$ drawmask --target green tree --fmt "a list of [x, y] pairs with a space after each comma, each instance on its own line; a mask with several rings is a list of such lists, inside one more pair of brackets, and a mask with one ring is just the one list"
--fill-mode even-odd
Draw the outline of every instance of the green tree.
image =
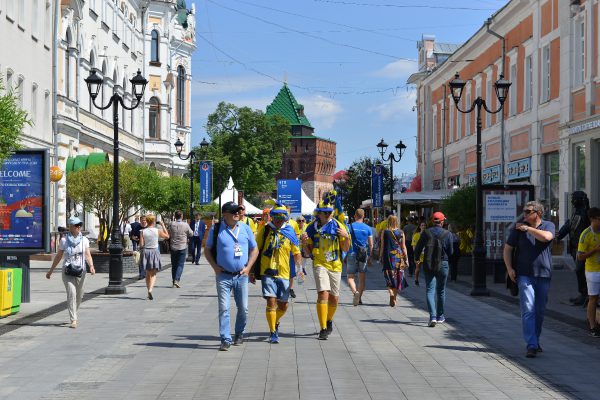
[[214, 181], [213, 190], [218, 194], [225, 188], [229, 175], [233, 178], [237, 188], [251, 195], [261, 192], [270, 192], [277, 187], [274, 178], [281, 169], [283, 152], [289, 149], [290, 124], [283, 117], [277, 116], [266, 116], [261, 110], [253, 110], [248, 107], [237, 107], [232, 104], [221, 102], [213, 114], [209, 115], [206, 127], [211, 143], [206, 153], [206, 158], [214, 161]]
[[[348, 169], [346, 181], [339, 185], [343, 192], [343, 206], [346, 214], [352, 217], [354, 213], [361, 205], [363, 201], [372, 197], [371, 190], [371, 175], [372, 167], [377, 164], [381, 164], [380, 160], [376, 158], [363, 157], [361, 159], [354, 161]], [[384, 178], [384, 193], [390, 186], [389, 168], [384, 168], [383, 172]]]
[[[11, 87], [7, 91], [0, 95], [0, 163], [8, 157], [11, 153], [20, 148], [18, 139], [26, 124], [32, 126], [32, 121], [28, 118], [28, 114], [20, 107], [18, 98], [14, 93]], [[0, 75], [0, 92], [5, 89], [2, 78]]]
[[476, 186], [465, 186], [456, 190], [450, 195], [443, 200], [441, 206], [442, 210], [449, 222], [457, 224], [462, 229], [475, 225], [476, 215]]

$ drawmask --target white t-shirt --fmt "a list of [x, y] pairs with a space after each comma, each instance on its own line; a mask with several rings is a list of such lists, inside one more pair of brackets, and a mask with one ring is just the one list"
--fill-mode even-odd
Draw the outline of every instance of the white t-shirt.
[[79, 244], [73, 248], [70, 256], [67, 250], [67, 240], [64, 236], [60, 241], [59, 245], [59, 249], [64, 251], [62, 262], [63, 267], [66, 263], [70, 263], [74, 266], [81, 266], [85, 269], [85, 264], [84, 249], [86, 252], [89, 248], [89, 241], [87, 237], [83, 237]]

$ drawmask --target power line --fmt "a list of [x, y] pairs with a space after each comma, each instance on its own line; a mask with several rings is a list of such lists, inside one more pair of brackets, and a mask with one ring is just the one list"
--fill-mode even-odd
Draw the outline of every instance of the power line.
[[364, 3], [344, 1], [334, 0], [312, 0], [316, 2], [337, 4], [346, 5], [378, 7], [403, 8], [412, 8], [435, 9], [450, 10], [473, 11], [496, 11], [496, 9], [488, 8], [459, 7], [443, 6], [421, 5], [408, 5], [388, 4], [384, 4]]

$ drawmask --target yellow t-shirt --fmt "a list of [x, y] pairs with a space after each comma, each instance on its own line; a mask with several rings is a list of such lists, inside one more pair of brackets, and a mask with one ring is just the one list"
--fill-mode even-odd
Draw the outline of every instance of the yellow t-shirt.
[[320, 231], [317, 229], [314, 223], [307, 228], [306, 232], [308, 235], [307, 244], [313, 246], [312, 252], [313, 258], [313, 264], [315, 267], [322, 266], [333, 272], [342, 272], [342, 254], [340, 242], [347, 239], [341, 238], [336, 235], [331, 236], [327, 235], [322, 235]]
[[380, 232], [386, 229], [387, 227], [387, 219], [382, 220], [384, 221], [379, 222], [376, 226], [376, 230], [377, 236], [379, 236]]
[[[582, 253], [591, 251], [594, 248], [600, 244], [600, 232], [595, 233], [590, 226], [584, 230], [580, 236], [578, 247], [578, 252]], [[596, 253], [585, 260], [585, 272], [600, 272], [600, 253]]]
[[[421, 232], [414, 232], [413, 235], [411, 245], [413, 248], [414, 249], [416, 247], [421, 235]], [[418, 260], [418, 262], [421, 262], [421, 264], [424, 260], [424, 252], [422, 252]]]
[[251, 229], [255, 236], [256, 236], [257, 232], [257, 228], [256, 224], [253, 219], [246, 216], [245, 217], [240, 219], [240, 222], [247, 224]]
[[296, 221], [290, 218], [287, 222], [290, 226], [291, 225], [295, 232], [297, 236], [301, 235], [302, 232], [298, 225]]
[[[277, 269], [278, 273], [277, 277], [284, 279], [290, 279], [290, 252], [294, 255], [300, 254], [300, 249], [287, 238], [280, 233], [276, 233], [271, 229], [266, 238], [264, 249], [261, 253], [260, 258], [261, 268], [260, 270], [261, 276], [264, 275], [266, 270], [270, 268]], [[260, 251], [263, 247], [264, 226], [261, 226], [257, 234], [257, 247]], [[264, 256], [264, 252], [269, 252], [269, 246], [274, 246], [271, 250], [271, 257]]]

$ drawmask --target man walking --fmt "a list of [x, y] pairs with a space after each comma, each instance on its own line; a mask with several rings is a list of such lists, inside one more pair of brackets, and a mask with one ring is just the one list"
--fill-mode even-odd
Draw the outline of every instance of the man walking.
[[578, 260], [585, 263], [585, 272], [587, 284], [587, 292], [589, 297], [587, 307], [587, 317], [590, 328], [590, 335], [597, 338], [600, 338], [600, 329], [597, 324], [596, 319], [596, 312], [597, 304], [600, 293], [600, 208], [594, 207], [588, 210], [588, 215], [591, 225], [583, 231], [580, 237], [578, 248]]
[[261, 277], [262, 293], [267, 302], [266, 311], [266, 317], [270, 333], [269, 343], [275, 344], [279, 342], [278, 336], [280, 320], [287, 310], [290, 291], [290, 278], [291, 258], [293, 257], [297, 265], [301, 265], [301, 257], [298, 239], [295, 230], [288, 224], [289, 214], [284, 206], [273, 207], [270, 213], [272, 221], [260, 228], [257, 234], [257, 245], [260, 250], [260, 270], [251, 272], [250, 279], [253, 283], [256, 274]]
[[[373, 250], [373, 239], [370, 227], [363, 222], [364, 218], [364, 209], [357, 209], [354, 216], [354, 222], [350, 224], [350, 230], [352, 241], [352, 245], [349, 253], [347, 256], [347, 282], [353, 294], [353, 306], [357, 306], [362, 303], [361, 298], [365, 288], [365, 280], [367, 269], [367, 264], [371, 262], [370, 256]], [[358, 287], [356, 286], [355, 277], [358, 272]]]
[[239, 205], [240, 209], [240, 222], [246, 224], [251, 228], [252, 232], [256, 235], [257, 231], [257, 227], [256, 224], [253, 219], [248, 217], [244, 214], [246, 213], [245, 207], [243, 204]]
[[131, 238], [132, 246], [134, 251], [138, 250], [139, 242], [140, 231], [142, 228], [142, 226], [140, 222], [140, 217], [136, 216], [133, 223], [130, 224], [131, 228], [129, 232], [130, 240]]
[[443, 228], [443, 224], [445, 220], [444, 214], [436, 211], [433, 215], [433, 226], [422, 232], [413, 253], [415, 261], [419, 259], [424, 250], [423, 271], [426, 283], [426, 296], [429, 315], [429, 327], [435, 327], [437, 323], [445, 323], [444, 309], [445, 301], [445, 292], [449, 268], [448, 261], [453, 252], [453, 248], [451, 236], [448, 231]]
[[413, 235], [417, 228], [417, 227], [414, 223], [415, 219], [413, 216], [409, 216], [407, 224], [403, 227], [403, 231], [405, 235], [405, 242], [407, 250], [407, 254], [409, 261], [409, 266], [408, 270], [409, 276], [413, 276], [416, 268], [416, 264], [414, 260], [412, 242]]
[[185, 262], [188, 249], [188, 238], [192, 236], [194, 232], [190, 229], [189, 225], [182, 220], [183, 214], [180, 210], [177, 210], [174, 215], [176, 220], [169, 226], [170, 246], [171, 259], [172, 283], [173, 287], [180, 288], [180, 282]]
[[228, 351], [232, 343], [230, 320], [230, 298], [233, 293], [237, 308], [235, 327], [234, 345], [241, 345], [243, 341], [243, 336], [246, 325], [248, 310], [248, 277], [250, 270], [258, 255], [257, 244], [253, 233], [249, 226], [239, 222], [239, 214], [240, 208], [235, 202], [227, 202], [222, 207], [223, 221], [212, 226], [207, 236], [205, 257], [215, 272], [216, 285], [218, 297], [219, 315], [219, 331], [221, 342], [220, 351]]
[[[526, 357], [531, 358], [535, 357], [541, 350], [539, 343], [550, 284], [552, 267], [551, 246], [555, 231], [554, 223], [541, 219], [544, 209], [542, 203], [532, 201], [525, 204], [524, 211], [524, 222], [515, 224], [515, 228], [510, 233], [503, 251], [503, 257], [509, 277], [512, 281], [518, 284], [522, 322], [523, 336], [527, 346]], [[513, 258], [513, 251], [516, 247], [519, 256]]]
[[305, 233], [306, 237], [306, 246], [313, 256], [313, 272], [316, 284], [316, 289], [318, 293], [317, 304], [317, 313], [320, 327], [319, 340], [327, 340], [333, 329], [333, 317], [336, 311], [338, 303], [342, 269], [342, 252], [348, 252], [350, 247], [350, 241], [348, 232], [342, 224], [332, 217], [334, 209], [332, 205], [321, 201], [316, 209], [317, 217], [315, 221], [309, 225]]
[[201, 256], [202, 243], [206, 228], [206, 224], [201, 218], [200, 214], [197, 213], [194, 215], [195, 219], [191, 222], [190, 227], [193, 232], [193, 235], [190, 242], [190, 246], [191, 262], [199, 266], [199, 260]]

